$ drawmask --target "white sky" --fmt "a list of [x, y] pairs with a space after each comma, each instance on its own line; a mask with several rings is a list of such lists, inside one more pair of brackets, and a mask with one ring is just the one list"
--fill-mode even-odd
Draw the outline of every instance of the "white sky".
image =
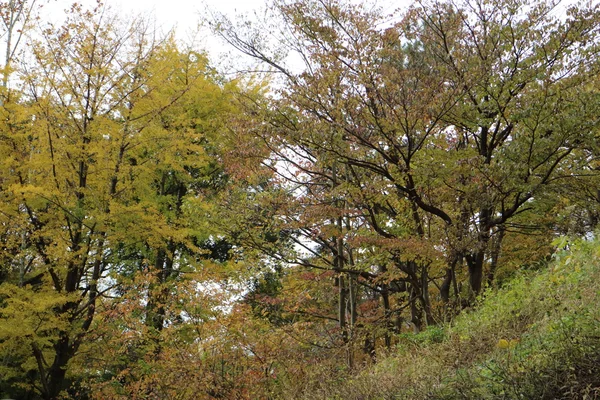
[[[135, 16], [140, 14], [156, 18], [157, 26], [163, 31], [167, 31], [176, 26], [179, 38], [189, 42], [191, 32], [197, 32], [197, 27], [203, 15], [206, 15], [207, 8], [224, 13], [232, 17], [239, 14], [250, 14], [263, 8], [268, 0], [102, 0], [108, 5], [115, 10], [127, 15]], [[217, 61], [228, 50], [222, 42], [211, 36], [207, 28], [194, 38], [201, 49], [208, 50], [213, 61]], [[95, 4], [95, 0], [48, 0], [50, 4], [46, 6], [44, 14], [52, 20], [60, 19], [66, 9], [75, 1], [88, 6]], [[382, 6], [385, 12], [391, 12], [396, 8], [406, 9], [414, 0], [366, 0], [370, 2], [373, 1]], [[578, 0], [562, 0], [563, 7], [570, 3], [577, 3]], [[351, 0], [359, 3], [363, 0]], [[41, 3], [45, 0], [37, 0]], [[595, 3], [600, 0], [594, 0]]]
[[[135, 15], [140, 14], [155, 16], [159, 25], [168, 30], [174, 26], [178, 27], [177, 31], [181, 34], [187, 30], [195, 28], [201, 17], [208, 7], [217, 11], [233, 16], [237, 14], [252, 13], [263, 8], [268, 0], [102, 0], [105, 4], [110, 5], [113, 9], [121, 11], [125, 14]], [[49, 0], [50, 4], [46, 6], [49, 15], [58, 17], [75, 2], [89, 6], [95, 4], [95, 0]], [[386, 11], [398, 7], [405, 7], [413, 2], [413, 0], [374, 0], [379, 4], [385, 4]], [[353, 0], [359, 3], [363, 1]]]
[[[225, 13], [231, 16], [242, 13], [250, 13], [263, 7], [267, 0], [103, 0], [103, 2], [124, 13], [133, 15], [142, 14], [156, 16], [158, 23], [167, 30], [177, 25], [179, 34], [194, 28], [200, 19], [203, 12], [209, 7], [217, 11]], [[64, 9], [69, 8], [72, 3], [76, 2], [86, 5], [93, 5], [96, 0], [49, 0], [50, 15], [59, 15]], [[379, 4], [384, 6], [385, 11], [391, 11], [395, 8], [404, 8], [413, 3], [413, 0], [374, 0]], [[562, 5], [577, 3], [579, 0], [561, 0]], [[358, 4], [363, 1], [355, 0]], [[599, 0], [593, 0], [594, 4]]]
[[[230, 69], [234, 64], [239, 66], [240, 59], [230, 53], [232, 49], [227, 46], [220, 40], [212, 36], [208, 29], [197, 31], [198, 24], [207, 13], [208, 9], [225, 14], [234, 19], [236, 15], [245, 14], [251, 17], [255, 11], [257, 12], [263, 9], [268, 0], [103, 0], [104, 3], [120, 14], [134, 16], [141, 15], [151, 18], [155, 18], [159, 30], [165, 32], [175, 27], [179, 38], [188, 43], [193, 39], [200, 49], [207, 50], [214, 65], [219, 64], [225, 69]], [[52, 22], [59, 22], [65, 14], [64, 10], [69, 8], [75, 1], [87, 7], [95, 6], [96, 0], [36, 0], [41, 3], [48, 1], [42, 14], [42, 20], [48, 20]], [[408, 6], [414, 0], [365, 0], [371, 3], [384, 4], [384, 10], [390, 12], [395, 8]], [[361, 3], [364, 0], [349, 0]], [[191, 33], [197, 34], [192, 37]]]
[[[105, 4], [120, 14], [133, 17], [141, 15], [155, 20], [159, 31], [166, 32], [176, 27], [177, 36], [187, 43], [193, 40], [200, 49], [209, 51], [211, 59], [216, 62], [227, 52], [231, 50], [223, 43], [211, 35], [208, 29], [198, 30], [198, 24], [207, 13], [208, 9], [225, 14], [231, 17], [241, 14], [252, 14], [264, 7], [266, 0], [102, 0]], [[87, 7], [95, 6], [96, 0], [49, 0], [48, 4], [44, 5], [44, 11], [41, 19], [53, 22], [59, 22], [73, 3], [77, 2]], [[36, 0], [41, 3], [45, 0]]]
[[[119, 13], [132, 16], [143, 15], [156, 18], [157, 23], [165, 32], [176, 26], [179, 35], [195, 28], [201, 19], [201, 14], [209, 7], [214, 10], [228, 14], [232, 16], [241, 13], [248, 13], [263, 6], [266, 0], [103, 0], [103, 2]], [[54, 20], [59, 19], [64, 14], [64, 10], [69, 8], [75, 1], [85, 6], [91, 6], [95, 4], [95, 0], [49, 0], [49, 4], [45, 5], [47, 15]]]
[[[176, 25], [182, 28], [187, 28], [194, 27], [200, 18], [200, 13], [204, 11], [208, 6], [218, 11], [232, 15], [257, 10], [264, 6], [267, 0], [102, 0], [107, 4], [121, 10], [135, 14], [148, 12], [156, 15], [159, 22], [163, 23], [165, 27], [169, 28]], [[377, 3], [394, 5], [392, 7], [405, 6], [412, 3], [412, 0], [381, 0]], [[75, 0], [49, 0], [56, 4], [53, 7], [60, 9], [68, 8]], [[95, 0], [77, 0], [77, 2], [84, 4], [94, 4]], [[360, 3], [360, 0], [354, 0]]]

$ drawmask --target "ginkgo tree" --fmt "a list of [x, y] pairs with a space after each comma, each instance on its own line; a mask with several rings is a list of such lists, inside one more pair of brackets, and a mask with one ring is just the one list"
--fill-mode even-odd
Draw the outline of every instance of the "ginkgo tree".
[[95, 328], [94, 321], [107, 298], [120, 297], [132, 289], [144, 294], [139, 300], [145, 305], [140, 320], [147, 324], [147, 340], [154, 340], [173, 315], [166, 313], [173, 289], [168, 283], [180, 279], [203, 252], [199, 249], [212, 234], [205, 219], [211, 198], [224, 174], [218, 156], [216, 141], [227, 117], [233, 110], [226, 85], [209, 67], [204, 54], [179, 48], [171, 34], [160, 38], [143, 19], [123, 20], [101, 4], [90, 10], [74, 4], [62, 26], [47, 25], [28, 48], [33, 59], [17, 72], [22, 83], [18, 99], [2, 108], [8, 119], [1, 144], [2, 154], [0, 221], [3, 263], [0, 290], [0, 350], [2, 354], [3, 385], [13, 384], [14, 393], [36, 393], [40, 398], [55, 399], [70, 386], [68, 375], [73, 360]]

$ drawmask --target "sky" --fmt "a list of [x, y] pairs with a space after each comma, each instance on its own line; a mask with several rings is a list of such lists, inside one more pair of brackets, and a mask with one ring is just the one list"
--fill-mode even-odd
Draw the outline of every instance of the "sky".
[[[107, 4], [118, 10], [122, 11], [125, 15], [129, 14], [134, 15], [141, 14], [152, 15], [156, 17], [158, 24], [166, 30], [176, 26], [179, 33], [183, 34], [187, 31], [196, 27], [202, 13], [206, 11], [207, 7], [232, 16], [242, 13], [250, 13], [263, 7], [267, 0], [102, 0]], [[52, 14], [58, 16], [75, 1], [85, 5], [93, 5], [96, 0], [49, 0]], [[391, 11], [395, 8], [405, 8], [413, 2], [413, 0], [375, 0], [387, 11]], [[562, 0], [563, 5], [577, 2], [577, 0]], [[362, 0], [353, 0], [360, 3]]]
[[[212, 8], [218, 11], [231, 15], [257, 10], [264, 6], [267, 0], [102, 0], [107, 4], [122, 10], [127, 13], [148, 13], [155, 14], [159, 22], [166, 27], [178, 26], [185, 29], [195, 26], [199, 19], [199, 15], [208, 7]], [[50, 0], [52, 4], [52, 8], [58, 12], [67, 8], [75, 1], [84, 4], [94, 4], [95, 0]], [[386, 4], [403, 5], [410, 4], [412, 0], [383, 0]]]
[[[219, 58], [223, 59], [229, 50], [223, 42], [211, 35], [208, 29], [201, 30], [198, 35], [198, 22], [202, 20], [202, 15], [206, 15], [208, 9], [225, 14], [232, 18], [240, 14], [251, 15], [265, 6], [267, 0], [102, 0], [121, 15], [128, 16], [144, 15], [155, 19], [157, 26], [161, 31], [166, 32], [175, 27], [180, 39], [189, 43], [192, 38], [191, 32], [197, 33], [193, 38], [198, 47], [208, 51], [213, 62], [218, 62]], [[59, 20], [64, 15], [64, 11], [75, 1], [85, 5], [94, 5], [96, 0], [49, 0], [49, 4], [46, 8], [46, 15], [53, 21]], [[397, 8], [407, 8], [414, 0], [370, 0], [378, 3], [386, 12], [390, 12]], [[579, 0], [562, 0], [563, 6], [569, 3], [575, 3]], [[351, 1], [362, 2], [362, 0], [349, 0]]]
[[[206, 15], [208, 9], [225, 14], [232, 18], [240, 14], [250, 14], [264, 6], [266, 0], [103, 0], [104, 3], [121, 15], [134, 17], [140, 15], [155, 19], [158, 30], [164, 32], [175, 28], [179, 39], [188, 43], [192, 41], [201, 49], [207, 50], [213, 60], [223, 57], [223, 53], [229, 50], [222, 41], [216, 38], [206, 29], [198, 31], [197, 27], [202, 15]], [[97, 0], [50, 0], [44, 7], [44, 14], [42, 18], [54, 22], [60, 21], [65, 14], [65, 10], [69, 8], [76, 1], [85, 6], [93, 6]]]
[[[242, 13], [250, 13], [254, 10], [260, 8], [265, 4], [265, 0], [103, 0], [104, 3], [126, 16], [144, 15], [155, 17], [159, 26], [166, 30], [177, 27], [178, 32], [182, 33], [195, 28], [203, 13], [209, 8], [225, 13], [231, 16]], [[52, 19], [59, 18], [70, 5], [75, 2], [88, 6], [95, 4], [95, 0], [51, 0], [46, 7]]]
[[[176, 26], [178, 35], [183, 40], [188, 40], [190, 32], [194, 31], [203, 14], [209, 9], [226, 14], [231, 17], [240, 14], [250, 14], [263, 8], [268, 0], [102, 0], [107, 4], [124, 15], [134, 16], [140, 14], [156, 18], [157, 25], [165, 32]], [[47, 14], [53, 20], [60, 19], [66, 9], [75, 1], [84, 5], [94, 5], [96, 0], [49, 0], [50, 4], [46, 6]], [[200, 45], [212, 51], [222, 45], [206, 31], [199, 37]], [[393, 7], [409, 5], [413, 0], [374, 0], [389, 4], [390, 12]], [[359, 2], [362, 0], [354, 0]]]
[[[212, 64], [222, 72], [229, 71], [234, 74], [240, 69], [250, 68], [253, 61], [237, 54], [220, 39], [216, 38], [207, 28], [198, 30], [198, 24], [204, 16], [208, 15], [208, 10], [226, 15], [233, 19], [238, 15], [245, 15], [251, 18], [254, 13], [264, 8], [268, 0], [101, 0], [119, 14], [125, 17], [142, 15], [155, 20], [158, 31], [167, 32], [176, 27], [177, 37], [186, 43], [194, 42], [196, 48], [207, 51]], [[96, 4], [96, 0], [36, 0], [41, 3], [48, 1], [44, 8], [42, 19], [56, 23], [60, 22], [66, 11], [74, 2], [90, 7]], [[380, 4], [385, 4], [384, 10], [391, 12], [394, 8], [407, 6], [413, 0], [368, 0]], [[365, 0], [349, 0], [360, 3]]]

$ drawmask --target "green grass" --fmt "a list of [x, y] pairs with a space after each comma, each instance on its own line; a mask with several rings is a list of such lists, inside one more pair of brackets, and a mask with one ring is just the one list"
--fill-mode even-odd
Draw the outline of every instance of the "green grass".
[[555, 254], [553, 262], [545, 270], [521, 273], [501, 289], [489, 292], [473, 310], [458, 317], [451, 326], [433, 327], [417, 335], [403, 335], [395, 352], [372, 367], [341, 383], [326, 382], [305, 398], [357, 399], [600, 399], [600, 241], [574, 241], [569, 243], [563, 238], [556, 243], [559, 248], [569, 248]]

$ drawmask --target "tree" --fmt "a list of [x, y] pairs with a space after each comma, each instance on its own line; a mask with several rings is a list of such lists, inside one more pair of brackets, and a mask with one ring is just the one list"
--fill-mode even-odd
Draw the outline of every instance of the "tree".
[[[4, 42], [4, 51], [2, 79], [2, 87], [5, 91], [8, 87], [12, 65], [16, 59], [23, 38], [30, 29], [34, 20], [37, 18], [36, 11], [40, 6], [36, 0], [8, 0], [0, 3], [0, 13], [2, 21], [2, 34]], [[4, 99], [2, 99], [3, 104], [8, 94], [3, 92]]]
[[[399, 21], [390, 27], [385, 16], [365, 8], [335, 1], [305, 1], [293, 3], [273, 2], [271, 18], [280, 18], [279, 46], [293, 53], [304, 63], [301, 73], [289, 67], [252, 24], [235, 27], [223, 18], [214, 24], [218, 32], [239, 51], [269, 66], [281, 78], [270, 105], [261, 112], [267, 122], [258, 133], [272, 152], [271, 166], [293, 190], [301, 206], [292, 213], [299, 243], [307, 240], [331, 251], [329, 261], [318, 254], [328, 269], [368, 278], [369, 285], [381, 291], [383, 308], [388, 316], [392, 310], [387, 294], [394, 283], [408, 292], [407, 300], [415, 325], [435, 322], [429, 284], [438, 285], [442, 299], [449, 302], [451, 289], [460, 298], [460, 267], [466, 260], [471, 297], [482, 290], [486, 270], [492, 282], [506, 231], [526, 232], [531, 222], [526, 219], [527, 211], [542, 210], [544, 195], [576, 174], [570, 167], [583, 142], [589, 142], [593, 133], [593, 119], [577, 120], [573, 113], [583, 102], [586, 83], [596, 70], [598, 7], [572, 7], [564, 20], [552, 15], [554, 5], [543, 2], [519, 2], [491, 3], [483, 1], [420, 4], [394, 20]], [[351, 216], [348, 231], [339, 221]], [[353, 254], [360, 254], [361, 261], [350, 264]], [[380, 257], [368, 258], [371, 247]], [[345, 245], [351, 235], [354, 251]], [[339, 324], [344, 327], [344, 314], [339, 313]], [[281, 173], [285, 165], [290, 166], [291, 173]], [[340, 291], [341, 304], [345, 302], [345, 291]], [[597, 108], [589, 104], [586, 113]], [[293, 260], [302, 266], [307, 260]], [[312, 268], [324, 268], [313, 262]]]
[[[213, 143], [223, 125], [221, 118], [231, 109], [224, 90], [200, 53], [179, 50], [172, 37], [158, 38], [143, 20], [122, 21], [101, 4], [89, 11], [74, 4], [63, 27], [48, 26], [30, 48], [35, 61], [19, 72], [22, 83], [19, 112], [10, 123], [6, 141], [2, 141], [2, 153], [14, 155], [3, 161], [1, 222], [4, 258], [8, 266], [0, 288], [3, 323], [0, 333], [0, 348], [5, 358], [6, 378], [44, 399], [53, 399], [69, 387], [69, 371], [74, 359], [95, 328], [94, 321], [107, 298], [120, 297], [129, 289], [145, 290], [146, 320], [150, 337], [167, 323], [168, 283], [179, 278], [210, 233], [200, 211], [214, 190], [210, 180], [218, 181], [221, 173]], [[141, 274], [148, 277], [149, 286], [127, 286]]]

